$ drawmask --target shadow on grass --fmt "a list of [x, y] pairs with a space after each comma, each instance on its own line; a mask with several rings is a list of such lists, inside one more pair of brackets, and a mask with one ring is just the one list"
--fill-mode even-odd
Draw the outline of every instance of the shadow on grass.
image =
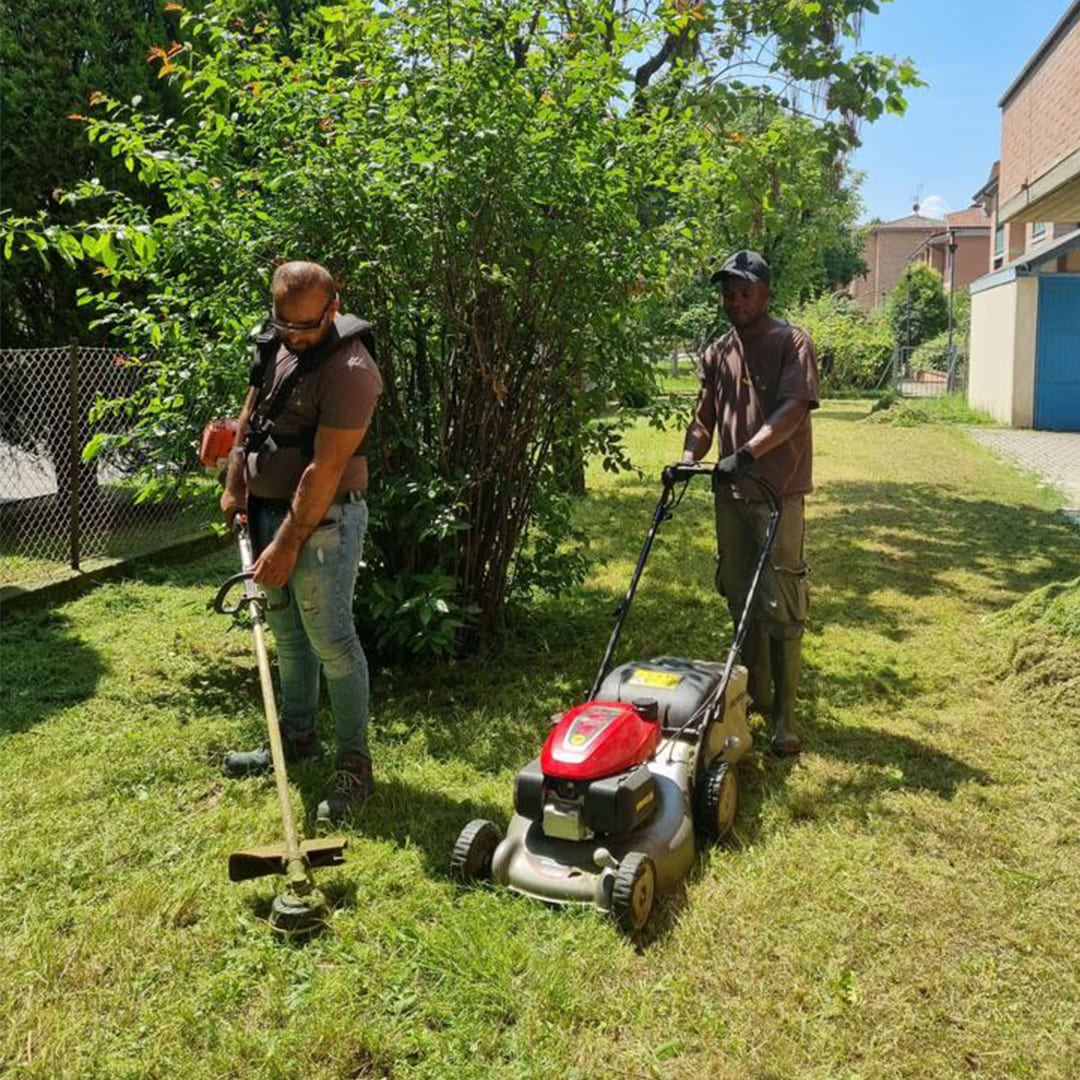
[[962, 785], [974, 782], [983, 786], [992, 782], [989, 774], [917, 740], [871, 728], [824, 724], [815, 727], [810, 748], [823, 755], [852, 764], [876, 766], [877, 770], [862, 774], [849, 785], [844, 797], [871, 798], [887, 790], [903, 790], [928, 792], [950, 801]]
[[[427, 873], [434, 877], [449, 878], [450, 855], [457, 837], [468, 822], [477, 818], [492, 820], [505, 832], [506, 816], [503, 807], [466, 797], [458, 799], [407, 782], [398, 776], [387, 776], [377, 772], [376, 790], [372, 797], [352, 815], [333, 829], [334, 834], [353, 835], [386, 841], [400, 848], [414, 848], [421, 851]], [[294, 779], [302, 797], [308, 824], [314, 825], [318, 803], [326, 797], [330, 770], [311, 767]]]
[[[448, 877], [450, 853], [463, 826], [477, 817], [492, 820], [505, 831], [506, 813], [504, 807], [463, 795], [460, 799], [409, 782], [399, 776], [380, 770], [376, 746], [375, 751], [375, 793], [351, 815], [329, 830], [336, 836], [384, 840], [398, 847], [417, 849], [422, 855], [426, 872], [435, 877]], [[289, 780], [301, 796], [304, 817], [296, 823], [302, 836], [316, 836], [317, 805], [326, 798], [333, 780], [334, 758], [332, 741], [319, 759], [302, 761], [288, 767]], [[232, 784], [261, 785], [268, 800], [276, 799], [271, 776], [226, 780]], [[250, 745], [258, 745], [265, 732], [254, 732]], [[318, 871], [329, 882], [333, 882], [332, 870]], [[214, 754], [210, 760], [215, 767], [220, 766], [220, 754]]]
[[[1006, 606], [1043, 584], [1075, 576], [1080, 569], [1074, 528], [1056, 511], [969, 497], [946, 485], [843, 481], [824, 485], [808, 499], [807, 558], [812, 570], [810, 627], [833, 625], [861, 628], [898, 641], [909, 635], [911, 618], [934, 619], [934, 610], [914, 616], [896, 605], [893, 593], [915, 600], [948, 598], [982, 611]], [[702, 627], [726, 627], [727, 619], [717, 603], [702, 604], [701, 589], [709, 590], [714, 568], [712, 508], [707, 491], [703, 485], [691, 490], [672, 522], [662, 528], [643, 579], [637, 605], [628, 622], [628, 637], [647, 638], [641, 624], [669, 637], [657, 646], [663, 651], [680, 652], [708, 646]], [[622, 561], [627, 579], [655, 504], [656, 494], [629, 478], [624, 486], [591, 496], [582, 512], [594, 564], [601, 567]], [[547, 603], [538, 604], [532, 618], [545, 620]], [[610, 593], [605, 604], [609, 611], [618, 595]]]
[[1023, 505], [1018, 506], [964, 496], [943, 485], [920, 484], [839, 482], [825, 485], [809, 500], [814, 516], [808, 528], [807, 547], [817, 589], [813, 599], [812, 620], [817, 623], [865, 627], [897, 640], [909, 633], [898, 612], [881, 603], [875, 595], [887, 590], [916, 600], [947, 597], [984, 609], [1006, 606], [1040, 585], [1076, 574], [1078, 565], [1075, 530], [1056, 512]]
[[28, 730], [58, 712], [92, 698], [96, 692], [99, 680], [106, 671], [106, 664], [98, 652], [79, 638], [72, 630], [72, 620], [59, 611], [30, 611], [4, 617], [0, 653], [0, 737]]

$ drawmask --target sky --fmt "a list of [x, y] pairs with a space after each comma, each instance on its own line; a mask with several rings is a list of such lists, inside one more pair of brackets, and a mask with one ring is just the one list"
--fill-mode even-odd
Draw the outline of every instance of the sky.
[[931, 217], [969, 207], [972, 195], [985, 183], [993, 163], [1000, 155], [1000, 98], [1069, 7], [1072, 0], [893, 0], [881, 4], [881, 13], [867, 17], [860, 46], [868, 51], [912, 58], [927, 86], [909, 91], [907, 112], [901, 117], [887, 116], [861, 129], [862, 146], [853, 154], [852, 167], [865, 174], [861, 190], [865, 206], [863, 220], [890, 220], [909, 215], [918, 192], [923, 213]]

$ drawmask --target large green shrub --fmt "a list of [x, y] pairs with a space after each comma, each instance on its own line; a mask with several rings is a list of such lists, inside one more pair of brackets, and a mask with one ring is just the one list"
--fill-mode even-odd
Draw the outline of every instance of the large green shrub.
[[[923, 371], [931, 370], [938, 371], [948, 371], [949, 357], [948, 351], [949, 337], [947, 332], [943, 332], [925, 341], [914, 350], [910, 358], [910, 366], [916, 370]], [[957, 344], [955, 336], [953, 345]]]
[[[948, 313], [950, 298], [946, 292], [943, 296], [946, 314], [946, 326], [938, 333], [924, 340], [916, 346], [910, 357], [910, 365], [917, 370], [928, 370], [947, 371], [949, 366], [949, 347]], [[971, 296], [967, 290], [958, 290], [951, 296], [952, 316], [952, 343], [955, 350], [960, 353], [964, 351], [966, 341], [970, 338]]]
[[908, 267], [904, 274], [888, 295], [885, 307], [895, 340], [899, 345], [916, 347], [947, 329], [948, 320], [948, 302], [941, 275], [929, 267], [921, 264]]
[[894, 345], [893, 336], [887, 320], [880, 312], [868, 313], [849, 300], [835, 295], [824, 296], [797, 309], [790, 316], [790, 320], [808, 331], [816, 344], [823, 387], [826, 391], [848, 389], [869, 389], [877, 386], [892, 356]]
[[[91, 144], [138, 180], [144, 200], [89, 182], [64, 198], [89, 216], [77, 229], [32, 216], [4, 221], [4, 255], [92, 261], [100, 288], [83, 295], [87, 308], [139, 361], [140, 389], [120, 406], [130, 422], [122, 427], [153, 449], [155, 476], [183, 475], [204, 419], [236, 408], [245, 384], [247, 330], [266, 309], [268, 277], [283, 258], [316, 258], [334, 273], [346, 307], [374, 321], [385, 387], [370, 454], [375, 489], [365, 583], [383, 620], [404, 620], [382, 634], [388, 651], [446, 650], [462, 621], [484, 631], [496, 625], [510, 589], [562, 588], [581, 572], [581, 561], [568, 552], [567, 480], [593, 452], [612, 468], [626, 467], [617, 425], [595, 422], [609, 402], [635, 392], [650, 358], [643, 313], [676, 273], [714, 253], [725, 221], [745, 240], [757, 226], [807, 219], [815, 207], [785, 199], [795, 169], [784, 162], [813, 153], [819, 174], [851, 138], [850, 118], [903, 110], [903, 88], [917, 81], [909, 63], [847, 51], [862, 12], [877, 10], [872, 0], [684, 2], [618, 8], [591, 0], [572, 5], [506, 0], [445, 0], [393, 7], [371, 0], [290, 6], [303, 13], [284, 28], [255, 0], [208, 0], [180, 11], [177, 41], [151, 50], [152, 67], [180, 97], [174, 120], [135, 102], [99, 95], [86, 123]], [[779, 123], [768, 89], [713, 76], [757, 38], [769, 38], [769, 69], [784, 79], [829, 84], [831, 119], [822, 126]], [[738, 127], [757, 104], [767, 120], [749, 139]]]

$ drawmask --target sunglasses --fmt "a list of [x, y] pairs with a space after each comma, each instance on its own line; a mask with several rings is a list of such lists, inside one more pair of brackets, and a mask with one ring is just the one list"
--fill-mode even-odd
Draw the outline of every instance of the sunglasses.
[[300, 322], [289, 322], [279, 319], [272, 311], [269, 320], [272, 326], [280, 332], [303, 333], [319, 329], [323, 323], [330, 307], [338, 297], [335, 292], [328, 300], [319, 317], [315, 320]]

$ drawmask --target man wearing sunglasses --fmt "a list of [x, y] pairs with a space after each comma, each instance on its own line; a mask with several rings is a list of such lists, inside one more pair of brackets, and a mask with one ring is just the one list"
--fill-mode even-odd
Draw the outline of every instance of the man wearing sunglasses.
[[[311, 262], [290, 262], [278, 267], [271, 284], [273, 311], [264, 327], [227, 474], [221, 507], [229, 524], [238, 512], [247, 511], [255, 553], [254, 580], [265, 588], [272, 605], [266, 618], [276, 638], [282, 699], [280, 713], [285, 756], [291, 762], [318, 754], [315, 725], [320, 669], [326, 679], [337, 741], [336, 769], [331, 789], [317, 810], [320, 821], [337, 822], [361, 804], [374, 788], [366, 732], [369, 714], [368, 668], [353, 617], [354, 588], [367, 520], [367, 465], [361, 447], [383, 385], [372, 355], [369, 325], [340, 313], [334, 281], [326, 269]], [[250, 775], [270, 769], [269, 748], [227, 754], [224, 768], [230, 776]]]

